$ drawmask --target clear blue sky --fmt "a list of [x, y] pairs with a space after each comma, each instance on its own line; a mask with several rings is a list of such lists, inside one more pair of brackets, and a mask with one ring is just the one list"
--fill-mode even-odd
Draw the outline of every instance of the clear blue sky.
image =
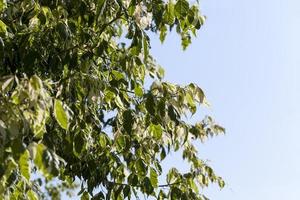
[[[201, 0], [202, 11], [207, 17], [206, 24], [186, 52], [181, 51], [179, 40], [175, 34], [170, 35], [162, 46], [156, 38], [152, 43], [152, 52], [159, 62], [166, 70], [166, 80], [181, 84], [195, 82], [203, 88], [212, 107], [208, 112], [221, 124], [226, 127], [227, 135], [214, 138], [205, 143], [198, 146], [200, 156], [205, 159], [209, 159], [210, 163], [218, 174], [223, 176], [227, 183], [226, 188], [220, 191], [216, 186], [205, 191], [212, 200], [300, 200], [300, 194], [300, 98], [300, 0], [228, 0], [224, 1], [214, 0]], [[174, 158], [168, 162], [169, 166], [178, 166], [178, 160]], [[201, 113], [194, 118], [200, 120]]]

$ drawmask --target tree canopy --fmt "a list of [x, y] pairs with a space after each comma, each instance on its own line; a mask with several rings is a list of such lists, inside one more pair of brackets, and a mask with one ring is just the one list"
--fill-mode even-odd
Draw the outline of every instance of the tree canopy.
[[[32, 200], [45, 198], [60, 199], [60, 192], [72, 190], [77, 186], [81, 199], [134, 199], [143, 194], [154, 199], [187, 199], [199, 200], [206, 199], [201, 189], [216, 181], [222, 189], [224, 182], [205, 161], [199, 158], [195, 145], [198, 141], [202, 142], [207, 138], [224, 132], [223, 128], [215, 123], [212, 118], [208, 116], [193, 125], [184, 116], [194, 114], [201, 104], [206, 104], [205, 96], [201, 88], [192, 83], [185, 86], [176, 85], [163, 80], [164, 72], [149, 53], [150, 45], [149, 33], [158, 34], [162, 43], [170, 30], [176, 31], [181, 39], [183, 49], [187, 48], [196, 32], [203, 25], [205, 18], [200, 12], [198, 3], [193, 4], [186, 0], [0, 0], [0, 199], [28, 199]], [[166, 177], [162, 177], [161, 161], [173, 151], [178, 151], [190, 167], [190, 171], [182, 172], [175, 168], [168, 169]]]

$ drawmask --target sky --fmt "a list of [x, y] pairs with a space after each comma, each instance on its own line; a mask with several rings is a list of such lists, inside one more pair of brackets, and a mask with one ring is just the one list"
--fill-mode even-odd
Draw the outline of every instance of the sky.
[[[216, 173], [224, 178], [227, 186], [221, 190], [215, 185], [204, 191], [211, 200], [283, 200], [300, 200], [299, 182], [300, 178], [300, 58], [300, 0], [228, 0], [224, 1], [214, 0], [201, 0], [201, 12], [207, 16], [206, 22], [189, 48], [183, 52], [180, 46], [180, 41], [175, 32], [169, 35], [165, 43], [161, 45], [157, 37], [152, 36], [152, 53], [157, 60], [166, 70], [165, 80], [179, 84], [196, 83], [204, 90], [211, 105], [211, 109], [201, 109], [191, 120], [201, 120], [202, 114], [210, 114], [220, 124], [226, 128], [226, 135], [213, 138], [202, 144], [197, 144], [200, 158], [209, 160], [209, 164], [213, 167]], [[166, 162], [169, 167], [175, 166], [181, 168], [185, 167], [178, 164], [179, 157], [174, 156]]]

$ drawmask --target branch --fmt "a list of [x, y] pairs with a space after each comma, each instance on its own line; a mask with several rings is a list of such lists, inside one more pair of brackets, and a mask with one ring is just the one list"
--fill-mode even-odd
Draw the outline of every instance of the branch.
[[117, 14], [117, 16], [109, 22], [103, 25], [101, 31], [100, 29], [100, 34], [98, 35], [100, 35], [104, 32], [106, 28], [117, 20], [120, 19], [121, 15], [122, 17], [121, 9]]
[[158, 187], [171, 187], [171, 186], [180, 184], [182, 182], [175, 182], [173, 183], [161, 185], [158, 185]]
[[[125, 183], [119, 183], [111, 181], [106, 181], [110, 184], [124, 186], [136, 187], [140, 187], [141, 185], [132, 186], [132, 185]], [[166, 184], [158, 185], [158, 188], [167, 187], [169, 187], [180, 184], [182, 182], [173, 182], [175, 183]]]

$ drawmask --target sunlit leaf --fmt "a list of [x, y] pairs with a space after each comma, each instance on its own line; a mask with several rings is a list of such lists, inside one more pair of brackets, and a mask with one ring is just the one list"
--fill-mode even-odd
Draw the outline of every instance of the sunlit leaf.
[[30, 178], [31, 171], [29, 163], [30, 154], [29, 153], [27, 149], [20, 157], [19, 161], [19, 165], [20, 171], [23, 177], [24, 176], [27, 180], [28, 182]]
[[69, 125], [69, 119], [68, 114], [64, 108], [63, 105], [62, 101], [61, 101], [57, 99], [54, 102], [54, 115], [58, 123], [63, 129], [67, 130]]

